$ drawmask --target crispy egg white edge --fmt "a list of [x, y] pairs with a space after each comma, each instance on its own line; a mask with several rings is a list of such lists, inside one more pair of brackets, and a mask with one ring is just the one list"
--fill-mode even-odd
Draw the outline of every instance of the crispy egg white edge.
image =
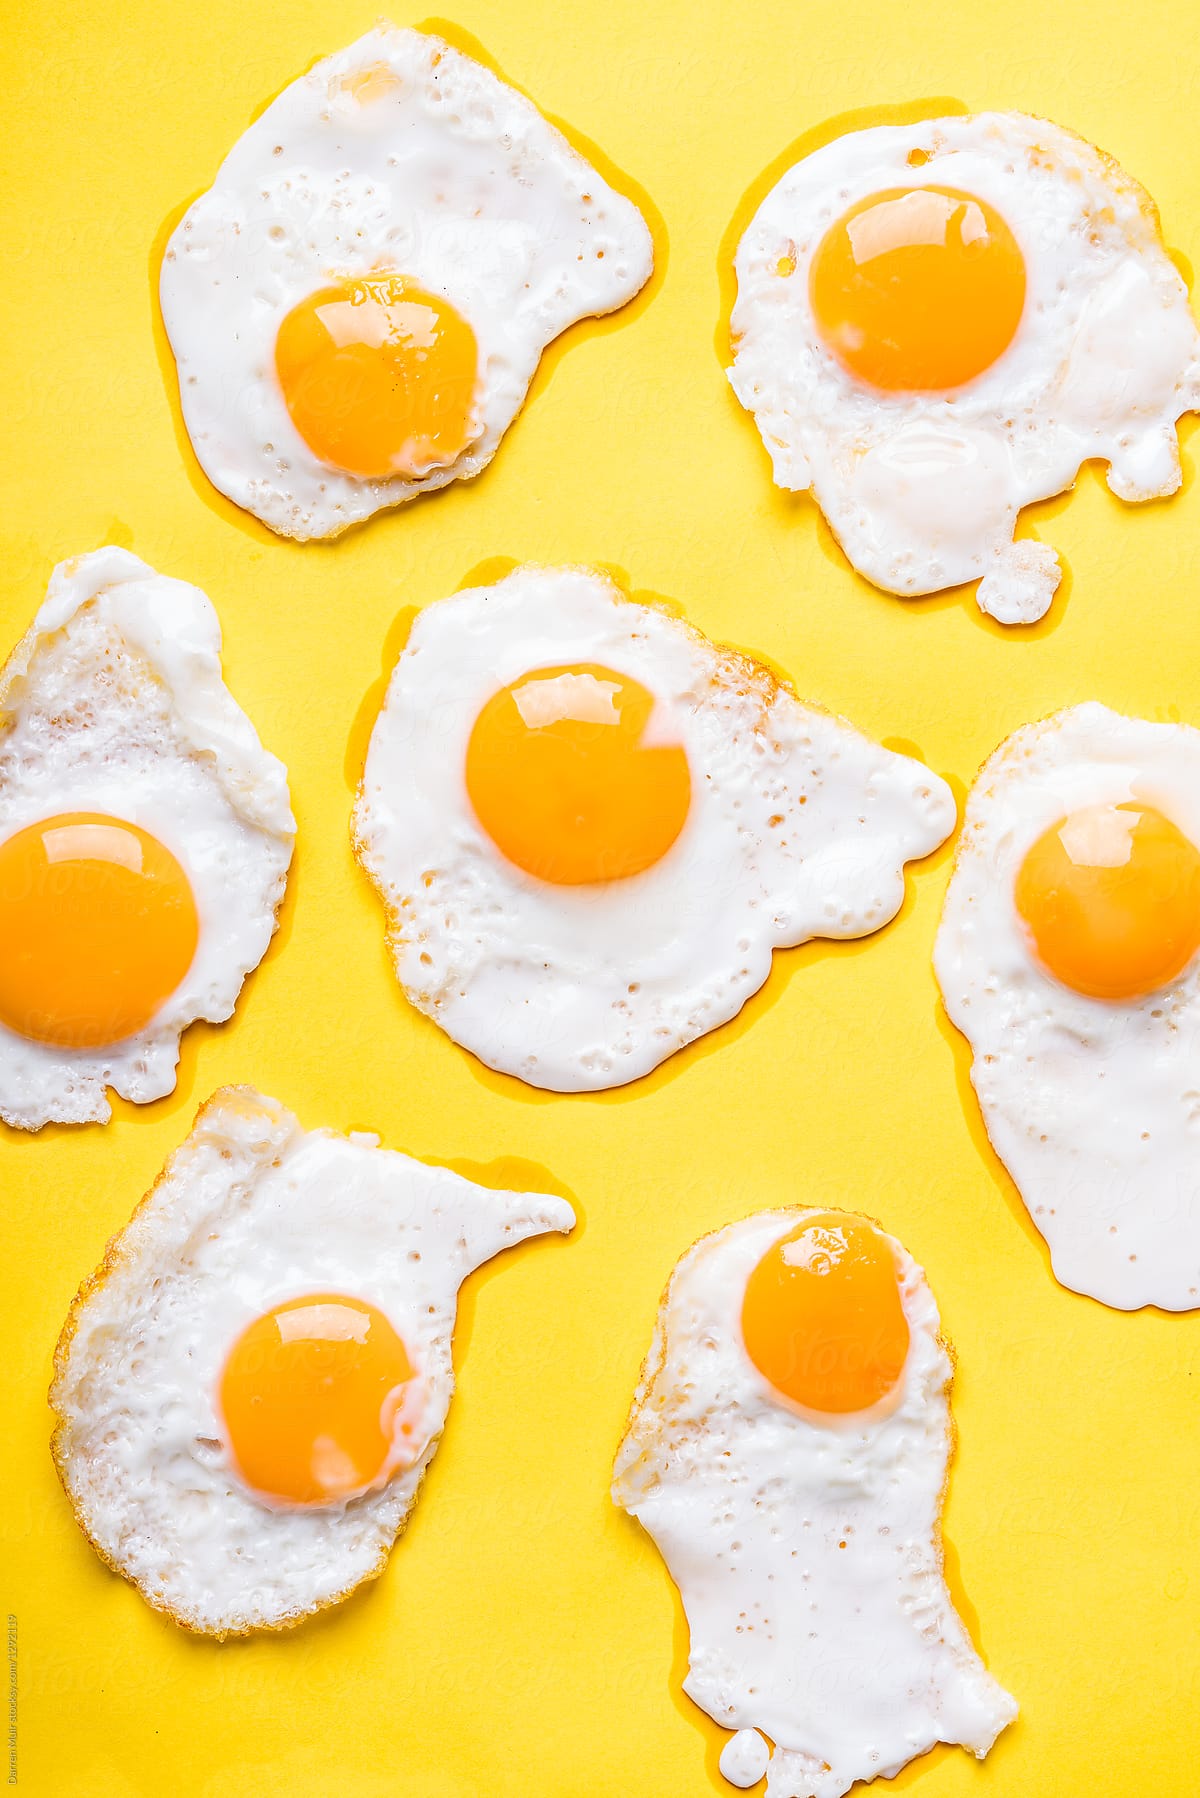
[[[617, 310], [634, 297], [653, 272], [653, 244], [642, 213], [580, 156], [530, 101], [471, 58], [432, 35], [383, 24], [290, 83], [227, 155], [211, 189], [194, 202], [167, 244], [160, 276], [161, 310], [177, 364], [184, 420], [198, 460], [217, 489], [280, 534], [303, 540], [333, 535], [383, 509], [483, 471], [520, 407], [546, 344], [580, 319]], [[455, 303], [475, 330], [484, 364], [484, 432], [453, 464], [418, 479], [364, 480], [330, 468], [314, 457], [291, 422], [274, 374], [274, 336], [283, 315], [334, 269], [375, 266], [397, 220], [411, 231], [406, 269]], [[384, 101], [367, 107], [335, 93], [341, 78], [377, 61], [389, 67], [427, 105], [424, 119], [407, 118], [395, 141], [423, 128], [470, 159], [477, 141], [508, 148], [514, 166], [499, 178], [511, 218], [521, 217], [530, 170], [588, 196], [591, 221], [575, 221], [582, 235], [554, 260], [545, 247], [546, 192], [539, 193], [528, 239], [542, 257], [536, 272], [544, 290], [533, 310], [512, 287], [517, 260], [500, 245], [484, 271], [478, 235], [462, 245], [451, 234], [439, 252], [436, 228], [391, 203], [385, 177], [359, 180], [352, 165], [393, 140], [370, 129]], [[321, 144], [313, 168], [301, 167], [309, 216], [285, 222], [281, 211], [270, 230], [322, 229], [288, 268], [268, 240], [268, 218], [283, 165], [273, 152], [290, 141], [321, 128], [323, 116], [343, 136]], [[363, 251], [348, 234], [356, 222], [371, 240]], [[351, 210], [342, 236], [337, 214]]]
[[973, 1082], [989, 1138], [1050, 1250], [1055, 1276], [1063, 1285], [1125, 1311], [1153, 1303], [1171, 1311], [1200, 1307], [1200, 1194], [1189, 1093], [1200, 1088], [1200, 959], [1166, 988], [1139, 999], [1112, 1002], [1076, 993], [1039, 966], [1015, 911], [1014, 886], [1020, 863], [1037, 838], [1069, 811], [1085, 805], [1142, 800], [1156, 805], [1200, 846], [1200, 730], [1130, 718], [1090, 701], [1016, 730], [985, 762], [972, 788], [934, 948], [934, 966], [947, 1015], [971, 1046]]
[[[174, 1088], [181, 1032], [200, 1017], [220, 1023], [232, 1014], [244, 978], [261, 961], [278, 922], [296, 830], [283, 763], [262, 747], [253, 725], [225, 687], [220, 663], [221, 633], [215, 610], [200, 589], [161, 575], [125, 550], [108, 547], [59, 564], [30, 630], [14, 648], [0, 676], [0, 714], [9, 732], [19, 723], [22, 694], [36, 678], [38, 649], [72, 624], [93, 599], [106, 599], [112, 633], [146, 664], [165, 690], [185, 747], [201, 765], [249, 836], [263, 865], [263, 928], [246, 927], [255, 940], [242, 951], [243, 964], [232, 968], [233, 990], [217, 994], [213, 984], [228, 987], [231, 972], [211, 965], [205, 930], [216, 933], [212, 894], [195, 894], [201, 909], [201, 941], [187, 978], [144, 1031], [106, 1048], [73, 1050], [26, 1040], [0, 1024], [0, 1062], [27, 1064], [8, 1092], [0, 1093], [0, 1117], [15, 1128], [37, 1129], [47, 1122], [107, 1122], [112, 1113], [105, 1086], [138, 1103], [161, 1097]], [[67, 787], [50, 813], [39, 804], [29, 814], [17, 782], [0, 795], [0, 831], [4, 836], [53, 812], [90, 809], [87, 777]], [[187, 870], [187, 829], [181, 820], [167, 818], [162, 835]], [[129, 807], [136, 811], [137, 794], [128, 794]]]
[[[344, 1600], [361, 1584], [379, 1576], [415, 1505], [424, 1474], [437, 1449], [455, 1384], [450, 1349], [458, 1285], [475, 1268], [512, 1245], [549, 1231], [568, 1233], [576, 1221], [571, 1205], [556, 1195], [497, 1191], [379, 1146], [377, 1137], [303, 1130], [286, 1107], [248, 1087], [222, 1088], [200, 1109], [189, 1137], [171, 1157], [128, 1225], [110, 1240], [100, 1266], [81, 1286], [64, 1323], [54, 1357], [52, 1457], [77, 1521], [104, 1564], [136, 1586], [149, 1604], [189, 1631], [223, 1638], [288, 1628]], [[206, 1437], [223, 1432], [214, 1389], [220, 1359], [202, 1372], [185, 1356], [193, 1388], [184, 1397], [201, 1432], [187, 1478], [235, 1512], [243, 1531], [248, 1513], [267, 1544], [261, 1553], [278, 1589], [246, 1585], [264, 1566], [233, 1556], [220, 1568], [207, 1604], [187, 1592], [182, 1575], [212, 1547], [190, 1533], [176, 1491], [155, 1458], [140, 1469], [141, 1489], [127, 1466], [138, 1439], [125, 1431], [90, 1455], [80, 1441], [95, 1413], [117, 1402], [105, 1354], [142, 1353], [137, 1338], [180, 1277], [179, 1258], [192, 1256], [221, 1222], [221, 1204], [237, 1186], [249, 1207], [260, 1192], [267, 1225], [281, 1178], [311, 1149], [347, 1162], [369, 1158], [372, 1178], [416, 1216], [419, 1191], [426, 1229], [443, 1213], [457, 1234], [443, 1274], [448, 1293], [433, 1319], [393, 1316], [390, 1321], [412, 1349], [426, 1389], [421, 1426], [429, 1432], [419, 1459], [364, 1495], [319, 1508], [276, 1505], [244, 1486], [227, 1452], [215, 1453]], [[223, 1343], [204, 1345], [209, 1361], [232, 1345], [238, 1333], [273, 1303], [332, 1286], [327, 1269], [327, 1244], [313, 1244], [311, 1269], [290, 1268], [282, 1289], [256, 1295], [217, 1295], [235, 1325]], [[153, 1498], [177, 1540], [146, 1543], [138, 1537], [138, 1516]], [[358, 1281], [340, 1287], [374, 1303], [369, 1266]], [[131, 1521], [109, 1495], [105, 1485], [130, 1502]], [[142, 1366], [137, 1383], [152, 1385], [156, 1370]]]
[[[1200, 405], [1200, 342], [1182, 278], [1165, 252], [1153, 203], [1115, 162], [1074, 134], [1029, 115], [991, 113], [853, 132], [813, 152], [787, 171], [759, 206], [735, 253], [738, 293], [730, 324], [737, 346], [729, 378], [740, 401], [755, 417], [779, 485], [794, 492], [810, 486], [853, 566], [877, 586], [907, 598], [983, 577], [978, 603], [1003, 623], [1028, 623], [1045, 613], [1061, 575], [1050, 546], [1012, 536], [1019, 508], [1070, 487], [1084, 459], [1103, 458], [1113, 492], [1130, 501], [1170, 494], [1181, 484], [1176, 419]], [[879, 393], [846, 373], [821, 340], [808, 299], [808, 264], [826, 229], [854, 202], [882, 189], [931, 183], [978, 193], [1005, 217], [1025, 255], [1028, 286], [1025, 313], [1012, 345], [988, 370], [950, 396]], [[1129, 393], [1123, 360], [1133, 340], [1151, 375], [1148, 403]], [[977, 519], [967, 530], [962, 500], [973, 488]], [[785, 251], [797, 266], [785, 281], [773, 269]], [[914, 496], [930, 510], [927, 534], [920, 530]], [[1032, 433], [1019, 428], [1019, 414], [1036, 419]], [[917, 168], [906, 162], [910, 151], [928, 159]], [[874, 496], [863, 470], [876, 467]]]
[[[820, 1752], [774, 1744], [768, 1771], [768, 1798], [838, 1798], [857, 1780], [891, 1776], [939, 1740], [956, 1740], [983, 1759], [1000, 1732], [1017, 1716], [1017, 1704], [984, 1667], [945, 1587], [941, 1522], [955, 1433], [949, 1404], [954, 1352], [941, 1330], [938, 1309], [924, 1272], [898, 1240], [876, 1225], [896, 1256], [901, 1297], [912, 1335], [899, 1400], [875, 1415], [828, 1424], [808, 1421], [776, 1393], [750, 1361], [741, 1338], [740, 1302], [747, 1274], [771, 1245], [806, 1217], [823, 1214], [829, 1207], [799, 1205], [769, 1209], [705, 1235], [679, 1259], [664, 1290], [615, 1464], [611, 1492], [614, 1505], [636, 1518], [654, 1541], [686, 1607], [686, 1597], [654, 1525], [671, 1532], [672, 1491], [695, 1492], [701, 1458], [688, 1455], [688, 1429], [703, 1442], [714, 1414], [762, 1413], [812, 1437], [816, 1461], [828, 1444], [850, 1461], [868, 1458], [875, 1441], [911, 1437], [913, 1420], [941, 1419], [940, 1442], [930, 1466], [935, 1478], [925, 1596], [938, 1614], [948, 1664], [944, 1671], [958, 1673], [973, 1712], [961, 1734], [908, 1743], [890, 1764], [839, 1765]], [[691, 1648], [684, 1691], [730, 1735], [730, 1773], [754, 1752], [755, 1725], [768, 1736], [775, 1734], [752, 1704], [734, 1696], [708, 1663], [696, 1666], [700, 1648], [688, 1617]], [[691, 1290], [699, 1285], [707, 1300], [717, 1286], [720, 1295], [694, 1323], [718, 1365], [712, 1386], [704, 1369], [679, 1365], [691, 1335], [685, 1315]]]
[[[381, 894], [398, 979], [409, 1000], [488, 1065], [551, 1091], [602, 1090], [640, 1077], [690, 1041], [732, 1018], [770, 973], [772, 950], [821, 936], [837, 939], [866, 935], [893, 919], [904, 899], [904, 864], [932, 853], [954, 829], [957, 809], [948, 785], [923, 764], [885, 749], [833, 714], [803, 704], [768, 669], [709, 640], [666, 610], [633, 601], [596, 569], [524, 566], [489, 588], [467, 589], [425, 608], [416, 618], [373, 730], [352, 821], [354, 850]], [[568, 888], [538, 881], [504, 860], [473, 817], [462, 771], [473, 720], [495, 690], [532, 669], [582, 660], [600, 661], [642, 681], [671, 706], [670, 729], [681, 731], [694, 776], [689, 820], [666, 856], [642, 874], [601, 886]], [[770, 843], [769, 816], [804, 832], [793, 852]], [[793, 756], [797, 782], [820, 763], [813, 795], [782, 791]], [[776, 763], [763, 756], [762, 725], [781, 737]]]

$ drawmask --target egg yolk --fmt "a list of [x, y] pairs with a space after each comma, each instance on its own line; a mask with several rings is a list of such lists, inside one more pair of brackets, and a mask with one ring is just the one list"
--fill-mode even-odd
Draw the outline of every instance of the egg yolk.
[[655, 699], [639, 682], [602, 666], [584, 665], [536, 670], [493, 695], [479, 714], [469, 740], [465, 772], [469, 798], [481, 825], [508, 860], [538, 878], [563, 885], [594, 883], [635, 875], [660, 860], [678, 837], [689, 811], [691, 784], [686, 750], [678, 743], [646, 740]]
[[363, 478], [418, 477], [453, 463], [478, 434], [475, 407], [479, 354], [472, 328], [449, 303], [398, 274], [381, 274], [325, 287], [302, 300], [282, 321], [274, 349], [277, 375], [292, 422], [314, 455], [329, 466]]
[[810, 298], [821, 337], [849, 373], [879, 389], [932, 391], [955, 388], [977, 377], [1003, 353], [1015, 335], [1024, 307], [1026, 280], [1023, 256], [1007, 224], [986, 202], [955, 190], [932, 187], [881, 192], [852, 207], [824, 236], [811, 263]]
[[812, 1215], [775, 1243], [754, 1268], [746, 1284], [741, 1320], [744, 1344], [753, 1364], [774, 1389], [805, 1409], [824, 1414], [856, 1413], [870, 1408], [894, 1390], [901, 1377], [909, 1347], [909, 1330], [901, 1299], [894, 1252], [879, 1232], [862, 1218], [837, 1212]]
[[1059, 821], [1033, 844], [1019, 869], [1015, 889], [1016, 908], [1029, 933], [1038, 958], [1055, 978], [1082, 994], [1113, 1001], [1143, 996], [1174, 980], [1200, 950], [1200, 850], [1159, 810], [1134, 803], [1086, 807]]
[[193, 960], [199, 936], [197, 911], [188, 878], [173, 853], [138, 826], [101, 814], [68, 812], [28, 825], [0, 844], [0, 1022], [27, 1039], [69, 1048], [94, 1048], [116, 1043], [142, 1030], [185, 977]]
[[414, 1370], [403, 1343], [381, 1311], [358, 1298], [316, 1293], [280, 1304], [249, 1325], [230, 1352], [221, 1377], [219, 1398], [234, 1458], [247, 1484], [271, 1498], [302, 1505], [329, 1503], [368, 1489], [396, 1462], [398, 1415]]

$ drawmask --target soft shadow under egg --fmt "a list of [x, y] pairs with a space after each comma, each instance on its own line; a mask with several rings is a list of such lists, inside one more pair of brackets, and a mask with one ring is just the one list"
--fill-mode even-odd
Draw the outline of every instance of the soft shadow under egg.
[[1044, 1240], [1034, 1224], [1017, 1188], [991, 1144], [980, 1105], [971, 1080], [972, 1052], [969, 1044], [949, 1019], [939, 997], [934, 1008], [934, 1019], [938, 1032], [949, 1045], [953, 1059], [956, 1088], [967, 1129], [980, 1160], [1023, 1232], [1037, 1248], [1049, 1277], [1053, 1278], [1049, 1254]]

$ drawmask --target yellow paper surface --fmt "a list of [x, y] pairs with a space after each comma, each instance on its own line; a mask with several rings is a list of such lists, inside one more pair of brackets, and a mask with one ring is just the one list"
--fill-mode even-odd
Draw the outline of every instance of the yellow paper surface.
[[[953, 1404], [961, 1438], [946, 1513], [951, 1580], [992, 1669], [1022, 1702], [1022, 1716], [981, 1769], [960, 1750], [938, 1749], [895, 1782], [923, 1796], [1194, 1792], [1200, 1580], [1200, 1318], [1116, 1314], [1055, 1287], [1041, 1243], [984, 1140], [969, 1097], [966, 1053], [940, 1014], [929, 957], [950, 851], [917, 869], [899, 921], [863, 943], [786, 952], [744, 1016], [631, 1089], [601, 1098], [540, 1096], [483, 1070], [403, 1001], [385, 958], [380, 908], [348, 849], [347, 815], [396, 615], [450, 592], [487, 557], [605, 562], [677, 602], [711, 636], [764, 652], [810, 696], [963, 783], [1003, 735], [1054, 708], [1093, 697], [1145, 717], [1200, 722], [1199, 501], [1190, 486], [1172, 503], [1122, 508], [1088, 469], [1073, 496], [1037, 508], [1030, 527], [1061, 548], [1069, 573], [1045, 626], [1009, 634], [981, 619], [969, 591], [906, 606], [853, 577], [808, 502], [776, 494], [754, 426], [732, 400], [714, 346], [726, 295], [717, 250], [743, 195], [790, 142], [837, 114], [933, 97], [1044, 113], [1110, 149], [1157, 197], [1171, 245], [1200, 252], [1194, 16], [1183, 0], [1132, 10], [1112, 3], [839, 4], [466, 0], [456, 19], [539, 104], [596, 143], [652, 197], [670, 236], [664, 279], [621, 323], [573, 332], [481, 480], [383, 516], [333, 546], [284, 543], [213, 495], [185, 448], [151, 287], [166, 221], [203, 186], [254, 113], [307, 65], [370, 27], [372, 6], [67, 0], [38, 9], [6, 0], [4, 70], [0, 639], [25, 630], [55, 561], [112, 540], [209, 592], [223, 621], [230, 688], [289, 767], [301, 835], [280, 934], [228, 1027], [189, 1032], [174, 1096], [95, 1128], [0, 1134], [4, 1228], [2, 1611], [18, 1618], [19, 1781], [30, 1794], [494, 1798], [701, 1794], [718, 1788], [720, 1732], [679, 1693], [687, 1645], [678, 1601], [651, 1543], [608, 1502], [608, 1475], [664, 1278], [695, 1236], [762, 1206], [802, 1201], [861, 1207], [883, 1219], [926, 1267], [960, 1358]], [[413, 1523], [381, 1581], [334, 1613], [285, 1637], [222, 1646], [186, 1637], [101, 1566], [75, 1526], [47, 1454], [50, 1354], [71, 1297], [216, 1085], [255, 1082], [314, 1125], [378, 1130], [386, 1143], [430, 1158], [524, 1156], [544, 1164], [579, 1197], [581, 1228], [503, 1258], [469, 1284], [458, 1324], [459, 1393]]]

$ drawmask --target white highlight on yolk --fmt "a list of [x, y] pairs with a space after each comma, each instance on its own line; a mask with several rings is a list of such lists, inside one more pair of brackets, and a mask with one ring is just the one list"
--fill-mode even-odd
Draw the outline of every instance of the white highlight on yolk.
[[548, 679], [533, 679], [514, 689], [513, 698], [523, 723], [530, 729], [544, 728], [567, 719], [589, 723], [616, 725], [620, 722], [615, 703], [619, 689], [616, 683], [602, 680], [592, 675], [563, 673]]

